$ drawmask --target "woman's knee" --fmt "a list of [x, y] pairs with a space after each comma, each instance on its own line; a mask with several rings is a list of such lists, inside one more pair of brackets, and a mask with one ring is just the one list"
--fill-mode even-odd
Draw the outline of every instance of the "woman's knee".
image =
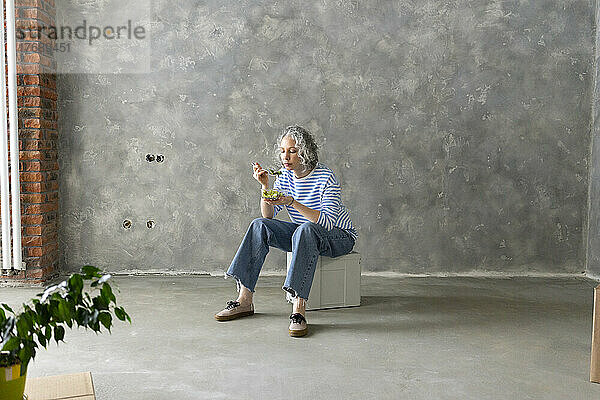
[[262, 218], [256, 218], [251, 222], [251, 226], [258, 225], [256, 226], [261, 226], [265, 224], [265, 223], [270, 219], [261, 217]]
[[298, 226], [294, 233], [294, 236], [303, 236], [307, 235], [316, 236], [319, 226], [318, 224], [311, 222], [305, 222]]
[[252, 221], [250, 225], [249, 230], [257, 232], [262, 232], [267, 227], [270, 220], [271, 219], [265, 218], [257, 218]]

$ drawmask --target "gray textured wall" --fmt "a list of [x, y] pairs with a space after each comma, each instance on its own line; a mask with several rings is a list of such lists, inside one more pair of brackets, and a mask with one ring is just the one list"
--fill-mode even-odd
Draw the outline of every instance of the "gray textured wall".
[[[595, 45], [596, 47], [594, 76], [592, 118], [589, 183], [588, 208], [587, 251], [587, 259], [586, 272], [591, 276], [600, 278], [600, 86], [598, 83], [600, 79], [600, 70], [598, 62], [598, 49], [600, 45], [600, 31], [596, 28]], [[600, 7], [596, 8], [596, 27], [600, 22]]]
[[[156, 1], [152, 10], [151, 74], [62, 74], [59, 79], [61, 235], [62, 265], [71, 270], [87, 262], [114, 270], [221, 270], [227, 267], [250, 221], [259, 215], [258, 185], [250, 175], [250, 161], [269, 162], [274, 139], [281, 128], [297, 122], [312, 130], [322, 145], [321, 160], [333, 169], [342, 183], [344, 200], [359, 232], [365, 270], [422, 273], [479, 271], [520, 272], [582, 272], [585, 267], [585, 238], [594, 51], [594, 1], [436, 1], [235, 1]], [[57, 11], [64, 18], [84, 7], [76, 1], [58, 0]], [[286, 259], [276, 249], [268, 257], [266, 269], [282, 269]], [[164, 164], [146, 163], [145, 153], [166, 155]], [[63, 65], [85, 62], [63, 53]], [[135, 223], [126, 231], [120, 225], [128, 217]], [[157, 227], [147, 230], [145, 220], [154, 218]], [[101, 14], [106, 2], [95, 4]]]

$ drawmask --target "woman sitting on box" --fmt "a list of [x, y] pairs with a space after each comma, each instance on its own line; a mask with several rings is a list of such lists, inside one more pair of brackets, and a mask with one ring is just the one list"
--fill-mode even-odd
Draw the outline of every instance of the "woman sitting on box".
[[[294, 304], [288, 333], [292, 336], [305, 336], [308, 330], [305, 315], [305, 310], [319, 255], [335, 257], [350, 253], [354, 246], [357, 235], [346, 209], [341, 202], [341, 188], [332, 170], [318, 161], [317, 146], [311, 134], [301, 126], [290, 126], [285, 129], [278, 139], [278, 157], [283, 166], [273, 188], [283, 194], [274, 199], [261, 198], [261, 212], [263, 217], [253, 220], [226, 274], [236, 280], [239, 295], [237, 300], [228, 302], [226, 308], [214, 316], [220, 322], [254, 314], [252, 298], [260, 271], [271, 246], [293, 253], [283, 288], [288, 300]], [[268, 172], [257, 163], [253, 167], [253, 174], [264, 190], [268, 190], [269, 184]], [[285, 205], [292, 222], [273, 219]]]

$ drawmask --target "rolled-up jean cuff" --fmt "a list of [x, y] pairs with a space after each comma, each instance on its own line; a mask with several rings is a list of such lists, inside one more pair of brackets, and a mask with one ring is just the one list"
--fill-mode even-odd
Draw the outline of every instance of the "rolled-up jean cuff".
[[237, 276], [233, 274], [228, 274], [230, 273], [226, 272], [224, 274], [224, 279], [229, 279], [227, 278], [233, 277], [234, 278], [236, 282], [237, 292], [240, 293], [242, 285], [252, 292], [253, 294], [254, 292], [254, 290], [249, 289], [247, 286], [243, 285], [240, 278]]
[[[288, 286], [283, 286], [282, 288], [286, 293], [286, 299], [289, 303], [293, 303], [294, 300], [298, 297], [303, 298], [299, 296], [296, 291]], [[306, 299], [302, 298], [305, 300], [308, 300]]]

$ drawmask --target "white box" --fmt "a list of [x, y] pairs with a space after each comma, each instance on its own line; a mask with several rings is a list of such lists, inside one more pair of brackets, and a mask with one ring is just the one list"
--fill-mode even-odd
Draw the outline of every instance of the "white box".
[[[349, 254], [333, 258], [325, 256], [319, 256], [308, 300], [306, 310], [312, 310], [341, 307], [360, 306], [361, 257], [359, 253], [355, 252]], [[289, 269], [292, 253], [288, 251], [287, 256], [287, 268]]]

